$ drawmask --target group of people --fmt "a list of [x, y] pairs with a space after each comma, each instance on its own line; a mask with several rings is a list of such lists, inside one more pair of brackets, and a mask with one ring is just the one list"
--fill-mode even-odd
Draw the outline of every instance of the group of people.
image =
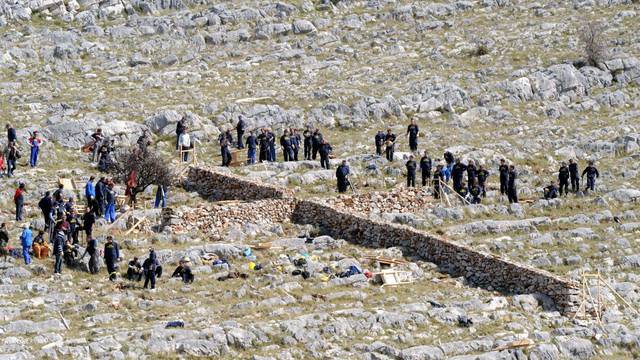
[[563, 195], [566, 197], [569, 193], [569, 183], [571, 183], [571, 192], [578, 193], [580, 188], [580, 183], [586, 175], [587, 181], [584, 190], [585, 194], [591, 191], [595, 191], [596, 180], [600, 175], [598, 170], [595, 166], [594, 161], [588, 161], [588, 164], [580, 175], [577, 163], [572, 159], [570, 159], [568, 164], [563, 161], [558, 171], [558, 179], [559, 187], [554, 180], [547, 186], [543, 190], [545, 199], [553, 199]]
[[[16, 129], [10, 124], [6, 124], [5, 126], [7, 133], [7, 145], [0, 154], [0, 173], [4, 174], [8, 177], [12, 177], [17, 167], [17, 160], [21, 158], [22, 154], [18, 140]], [[30, 135], [27, 141], [30, 149], [29, 155], [29, 166], [33, 168], [37, 167], [38, 159], [40, 148], [44, 141], [39, 135], [38, 131], [34, 130]]]

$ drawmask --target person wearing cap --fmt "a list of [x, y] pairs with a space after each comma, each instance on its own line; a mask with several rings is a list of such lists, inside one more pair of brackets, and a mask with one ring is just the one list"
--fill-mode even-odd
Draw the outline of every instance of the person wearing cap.
[[194, 280], [194, 276], [191, 270], [191, 262], [189, 257], [185, 257], [180, 260], [178, 267], [173, 271], [172, 277], [180, 277], [184, 283], [192, 283]]
[[37, 165], [39, 150], [40, 146], [42, 142], [42, 139], [38, 137], [38, 132], [34, 131], [32, 136], [30, 137], [28, 141], [30, 145], [31, 149], [30, 158], [30, 166], [32, 167], [36, 167]]
[[25, 184], [21, 182], [16, 190], [14, 194], [14, 201], [16, 209], [16, 212], [15, 217], [16, 221], [22, 221], [23, 219], [24, 200]]
[[142, 266], [144, 273], [145, 277], [144, 288], [146, 289], [150, 284], [150, 289], [155, 289], [156, 281], [156, 276], [158, 275], [157, 271], [161, 268], [159, 263], [155, 252], [152, 247], [149, 251], [149, 256], [144, 262]]
[[25, 223], [23, 226], [23, 230], [20, 237], [22, 248], [22, 252], [25, 263], [28, 266], [31, 262], [30, 255], [30, 251], [33, 244], [33, 240], [31, 228], [30, 224]]
[[109, 235], [105, 244], [103, 252], [105, 261], [107, 268], [110, 280], [113, 281], [117, 278], [117, 263], [120, 258], [119, 245], [114, 241], [112, 236]]
[[131, 281], [141, 281], [143, 275], [142, 266], [138, 258], [139, 257], [134, 257], [128, 264], [127, 275], [127, 279]]

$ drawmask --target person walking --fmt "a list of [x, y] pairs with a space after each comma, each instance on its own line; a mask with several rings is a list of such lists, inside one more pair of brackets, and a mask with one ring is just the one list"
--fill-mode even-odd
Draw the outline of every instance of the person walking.
[[82, 259], [87, 253], [90, 256], [88, 264], [89, 271], [91, 274], [95, 274], [99, 272], [99, 256], [98, 243], [97, 239], [93, 238], [88, 238], [87, 246], [84, 253], [80, 259]]
[[588, 193], [588, 191], [595, 191], [595, 188], [596, 178], [599, 178], [599, 172], [595, 166], [594, 165], [594, 160], [593, 162], [592, 160], [588, 162], [588, 166], [586, 167], [582, 173], [581, 178], [584, 178], [585, 175], [587, 175], [587, 181], [585, 189], [585, 193]]
[[29, 265], [31, 262], [30, 253], [33, 243], [33, 237], [31, 228], [30, 224], [24, 224], [22, 233], [20, 237], [22, 248], [22, 254], [24, 259], [25, 265]]
[[20, 183], [14, 194], [14, 199], [15, 207], [16, 211], [15, 216], [16, 221], [22, 221], [23, 219], [24, 199], [25, 185], [24, 183]]

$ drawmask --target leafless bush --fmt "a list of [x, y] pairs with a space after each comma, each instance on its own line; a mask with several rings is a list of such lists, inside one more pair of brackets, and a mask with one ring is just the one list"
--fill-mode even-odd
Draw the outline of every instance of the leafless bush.
[[149, 185], [163, 185], [167, 186], [171, 185], [175, 176], [167, 159], [162, 158], [159, 154], [149, 149], [142, 151], [137, 147], [133, 147], [128, 149], [121, 149], [116, 152], [114, 156], [114, 162], [108, 171], [113, 175], [115, 180], [121, 183], [127, 183], [131, 173], [135, 170], [136, 176], [136, 186], [132, 188], [132, 192], [133, 196], [144, 191]]
[[596, 66], [606, 60], [608, 53], [607, 42], [604, 33], [606, 30], [606, 26], [600, 22], [589, 22], [580, 29], [579, 37], [584, 47], [587, 62], [592, 66]]

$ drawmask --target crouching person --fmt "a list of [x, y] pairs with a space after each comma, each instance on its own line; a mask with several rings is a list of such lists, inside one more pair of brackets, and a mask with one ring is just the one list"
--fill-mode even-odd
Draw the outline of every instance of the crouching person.
[[38, 234], [35, 238], [32, 247], [34, 255], [37, 259], [44, 259], [48, 257], [50, 249], [48, 244], [44, 237], [44, 231], [39, 230]]
[[141, 281], [143, 275], [142, 266], [138, 259], [138, 257], [134, 257], [133, 260], [130, 261], [128, 265], [127, 275], [127, 279], [131, 281]]
[[194, 276], [191, 270], [191, 263], [189, 257], [184, 257], [186, 258], [181, 259], [178, 266], [173, 273], [171, 277], [180, 277], [184, 283], [193, 283], [195, 277]]

